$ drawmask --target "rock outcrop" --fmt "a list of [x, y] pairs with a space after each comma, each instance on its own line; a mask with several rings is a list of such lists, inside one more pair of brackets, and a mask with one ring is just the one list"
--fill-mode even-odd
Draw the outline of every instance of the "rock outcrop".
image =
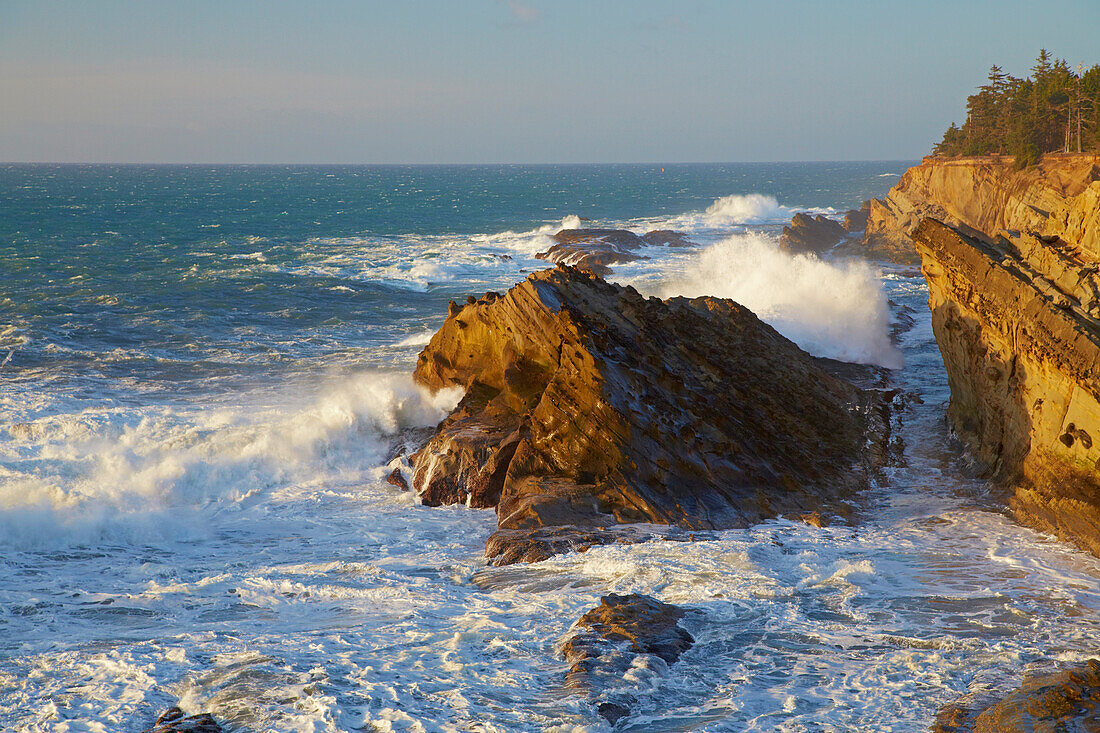
[[932, 729], [933, 733], [1033, 733], [1041, 731], [1100, 731], [1100, 660], [1091, 660], [1072, 669], [1028, 678], [1020, 687], [984, 709], [973, 710], [964, 705], [953, 704], [941, 710]]
[[1096, 260], [1087, 250], [1056, 238], [1008, 234], [991, 244], [932, 219], [924, 219], [913, 232], [928, 285], [933, 328], [946, 366], [951, 390], [949, 413], [952, 425], [986, 467], [989, 475], [1011, 491], [1009, 504], [1019, 521], [1060, 536], [1100, 556], [1100, 331]]
[[563, 229], [551, 237], [554, 243], [547, 251], [536, 254], [536, 258], [573, 266], [601, 275], [609, 274], [611, 265], [635, 261], [642, 258], [634, 252], [648, 243], [640, 236], [627, 230], [589, 228], [591, 229]]
[[796, 213], [792, 218], [790, 225], [784, 227], [780, 239], [781, 248], [793, 254], [809, 252], [822, 253], [846, 238], [848, 234], [841, 223], [819, 214], [816, 218], [804, 213]]
[[590, 228], [561, 230], [552, 237], [554, 243], [547, 251], [536, 254], [536, 258], [573, 266], [604, 277], [611, 272], [611, 266], [647, 258], [636, 253], [639, 248], [647, 246], [663, 246], [682, 247], [695, 245], [683, 233], [671, 230], [653, 230], [641, 236], [627, 230]]
[[844, 514], [854, 491], [864, 486], [875, 451], [865, 450], [870, 435], [872, 447], [887, 434], [881, 393], [864, 391], [822, 369], [818, 362], [735, 302], [712, 298], [657, 300], [568, 266], [534, 273], [503, 296], [490, 294], [463, 307], [453, 304], [445, 323], [420, 356], [414, 378], [433, 390], [458, 385], [467, 389], [465, 398], [413, 460], [415, 490], [430, 504], [460, 503], [497, 508], [499, 530], [488, 542], [487, 553], [498, 563], [538, 560], [567, 549], [636, 538], [640, 530], [622, 525], [645, 523], [695, 529], [743, 526], [777, 515]]
[[580, 631], [564, 643], [561, 653], [571, 668], [566, 677], [566, 686], [584, 694], [596, 706], [600, 714], [612, 724], [629, 714], [633, 700], [629, 693], [616, 690], [623, 682], [624, 675], [634, 666], [637, 656], [648, 655], [660, 659], [664, 665], [673, 665], [694, 643], [694, 638], [678, 624], [686, 613], [683, 609], [639, 594], [621, 595], [612, 593], [601, 599], [601, 604], [587, 612], [574, 624]]

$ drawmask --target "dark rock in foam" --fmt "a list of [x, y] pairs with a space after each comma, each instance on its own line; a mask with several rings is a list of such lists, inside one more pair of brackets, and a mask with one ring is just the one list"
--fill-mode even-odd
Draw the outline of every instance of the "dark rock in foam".
[[667, 665], [673, 665], [694, 643], [694, 638], [678, 624], [686, 613], [684, 609], [639, 594], [621, 595], [612, 593], [602, 598], [600, 605], [586, 612], [574, 625], [582, 630], [566, 641], [562, 648], [562, 654], [571, 669], [566, 676], [566, 686], [586, 695], [596, 706], [601, 715], [613, 724], [619, 719], [629, 714], [633, 700], [629, 694], [615, 691], [639, 655], [651, 655], [661, 659]]

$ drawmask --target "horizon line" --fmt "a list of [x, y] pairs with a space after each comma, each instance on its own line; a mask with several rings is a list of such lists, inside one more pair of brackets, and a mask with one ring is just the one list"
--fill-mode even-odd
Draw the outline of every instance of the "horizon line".
[[906, 158], [848, 159], [709, 161], [636, 161], [629, 162], [615, 161], [594, 162], [447, 162], [271, 162], [191, 161], [187, 162], [171, 161], [24, 161], [16, 160], [0, 161], [1, 166], [33, 165], [38, 166], [62, 166], [69, 165], [92, 166], [161, 166], [165, 167], [212, 166], [286, 167], [295, 166], [338, 167], [438, 167], [447, 166], [464, 167], [487, 166], [611, 166], [615, 165], [634, 166], [737, 165], [751, 164], [846, 163], [883, 163], [906, 162], [923, 159], [923, 156]]

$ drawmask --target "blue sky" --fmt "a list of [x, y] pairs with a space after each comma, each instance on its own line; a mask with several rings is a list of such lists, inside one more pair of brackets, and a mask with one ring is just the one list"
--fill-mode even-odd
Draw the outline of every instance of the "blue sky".
[[928, 151], [950, 122], [962, 119], [966, 98], [994, 62], [1016, 75], [1026, 74], [1041, 46], [1073, 63], [1100, 63], [1100, 0], [971, 0], [735, 1], [427, 0], [280, 2], [0, 0], [0, 161], [122, 162], [658, 162], [912, 159]]

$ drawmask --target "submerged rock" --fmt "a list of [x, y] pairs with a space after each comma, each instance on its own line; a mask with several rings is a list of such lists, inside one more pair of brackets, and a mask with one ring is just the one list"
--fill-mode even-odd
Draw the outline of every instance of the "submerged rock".
[[632, 700], [628, 693], [616, 693], [615, 686], [621, 686], [625, 674], [633, 667], [638, 656], [651, 655], [660, 659], [666, 665], [673, 665], [694, 643], [694, 638], [678, 624], [686, 613], [684, 609], [639, 594], [619, 595], [613, 593], [602, 598], [600, 605], [586, 612], [574, 625], [583, 631], [571, 637], [562, 647], [562, 655], [571, 666], [566, 676], [566, 686], [586, 695], [597, 707], [601, 715], [613, 724], [619, 719], [629, 714]]
[[865, 485], [875, 452], [864, 449], [888, 438], [881, 393], [864, 391], [822, 370], [818, 362], [735, 302], [713, 298], [657, 300], [568, 266], [534, 273], [502, 297], [487, 297], [453, 309], [419, 358], [414, 378], [433, 390], [459, 385], [468, 390], [464, 400], [414, 459], [414, 487], [428, 504], [464, 503], [497, 508], [499, 532], [488, 541], [487, 553], [499, 563], [542, 559], [556, 552], [637, 538], [624, 524], [651, 523], [696, 530], [745, 526], [776, 515], [849, 514], [852, 493]]
[[986, 468], [986, 473], [1011, 491], [1010, 505], [1018, 521], [1067, 539], [1100, 556], [1100, 324], [1097, 320], [1097, 268], [1084, 249], [1026, 234], [1002, 237], [995, 245], [964, 234], [936, 220], [925, 219], [913, 232], [928, 284], [933, 327], [948, 374], [951, 396], [948, 413], [954, 428]]
[[811, 252], [822, 253], [845, 239], [848, 233], [840, 223], [819, 214], [816, 218], [804, 213], [797, 213], [792, 218], [790, 225], [784, 226], [780, 239], [780, 245], [785, 251], [795, 254]]
[[1021, 686], [985, 709], [974, 710], [963, 704], [953, 704], [941, 709], [932, 728], [933, 733], [1028, 733], [1072, 731], [1100, 731], [1100, 660], [1091, 660], [1070, 670], [1030, 677]]
[[147, 729], [142, 733], [223, 733], [222, 729], [211, 714], [202, 714], [187, 716], [179, 707], [171, 707], [159, 717], [152, 728]]

